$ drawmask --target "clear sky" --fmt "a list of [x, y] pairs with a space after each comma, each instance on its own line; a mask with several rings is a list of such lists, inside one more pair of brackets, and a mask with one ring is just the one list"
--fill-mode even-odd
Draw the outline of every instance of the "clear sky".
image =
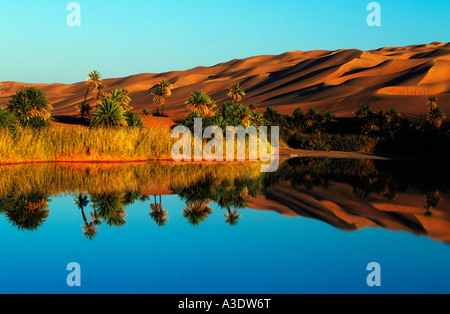
[[435, 41], [450, 42], [450, 0], [378, 0], [381, 7], [381, 27], [369, 27], [366, 22], [369, 11], [365, 8], [372, 0], [278, 0], [274, 1], [258, 0], [177, 0], [173, 1], [135, 0], [126, 1], [106, 0], [77, 0], [81, 8], [81, 27], [70, 27], [66, 24], [69, 13], [66, 9], [71, 0], [18, 0], [12, 1], [0, 0], [0, 81], [18, 81], [32, 83], [72, 83], [85, 80], [86, 73], [94, 69], [100, 71], [104, 78], [119, 77], [142, 73], [156, 73], [177, 70], [184, 70], [198, 66], [210, 66], [236, 58], [242, 58], [264, 54], [280, 54], [287, 51], [300, 50], [355, 48], [364, 50], [388, 46], [429, 43]]

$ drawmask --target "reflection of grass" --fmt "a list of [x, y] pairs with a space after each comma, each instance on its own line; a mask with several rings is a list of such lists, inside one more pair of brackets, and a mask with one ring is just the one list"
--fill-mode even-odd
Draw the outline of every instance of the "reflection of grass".
[[24, 128], [15, 133], [0, 129], [0, 162], [46, 161], [59, 160], [75, 160], [82, 161], [105, 160], [146, 160], [156, 158], [170, 158], [170, 152], [173, 141], [168, 130], [158, 130], [138, 128], [92, 129], [80, 127], [72, 128], [50, 127], [39, 130]]
[[173, 186], [188, 186], [205, 178], [211, 178], [216, 182], [222, 182], [226, 180], [234, 180], [238, 178], [256, 178], [260, 176], [260, 163], [241, 163], [207, 164], [184, 163], [180, 164], [168, 162], [164, 163], [150, 163], [114, 164], [28, 164], [0, 167], [0, 198], [6, 197], [10, 192], [28, 194], [34, 191], [40, 191], [47, 194], [76, 193], [129, 193], [133, 192], [148, 193], [154, 191], [169, 190]]

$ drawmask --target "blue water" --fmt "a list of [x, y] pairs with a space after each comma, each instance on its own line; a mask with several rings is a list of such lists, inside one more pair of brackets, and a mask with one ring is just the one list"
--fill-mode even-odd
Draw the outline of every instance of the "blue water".
[[[225, 224], [224, 210], [211, 203], [213, 213], [198, 227], [190, 226], [181, 213], [186, 204], [176, 196], [162, 196], [162, 203], [170, 219], [166, 227], [157, 227], [148, 215], [150, 201], [142, 202], [138, 201], [127, 207], [127, 225], [120, 227], [100, 226], [97, 236], [92, 240], [82, 237], [83, 216], [74, 204], [73, 196], [53, 197], [49, 205], [50, 214], [44, 224], [34, 231], [20, 231], [9, 223], [4, 215], [0, 215], [0, 293], [215, 293], [237, 294], [254, 293], [286, 294], [291, 293], [450, 293], [450, 246], [425, 237], [403, 232], [369, 228], [350, 232], [340, 230], [320, 221], [299, 217], [287, 217], [273, 212], [248, 209], [241, 210], [242, 218], [237, 226]], [[381, 287], [369, 287], [365, 281], [370, 272], [365, 269], [370, 262], [378, 262], [381, 267]], [[69, 287], [65, 280], [70, 273], [66, 268], [71, 261], [81, 265], [81, 287]], [[86, 215], [89, 216], [90, 208], [86, 208]]]

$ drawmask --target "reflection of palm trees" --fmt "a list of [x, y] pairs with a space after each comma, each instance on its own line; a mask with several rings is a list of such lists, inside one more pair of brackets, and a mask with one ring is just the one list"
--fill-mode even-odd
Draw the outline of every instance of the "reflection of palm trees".
[[124, 208], [124, 198], [121, 194], [117, 193], [105, 193], [92, 194], [91, 198], [94, 208], [98, 208], [98, 216], [106, 220], [109, 226], [122, 226], [126, 224], [125, 218], [128, 216]]
[[182, 213], [184, 217], [188, 220], [188, 223], [194, 226], [197, 226], [201, 224], [213, 211], [208, 205], [212, 202], [210, 201], [207, 202], [203, 201], [196, 201], [198, 202], [191, 203], [187, 203]]
[[107, 220], [107, 224], [110, 226], [120, 227], [125, 225], [127, 223], [125, 219], [127, 216], [128, 215], [126, 211], [122, 208], [115, 213], [116, 214], [112, 216]]
[[436, 191], [427, 193], [425, 199], [424, 207], [426, 210], [425, 216], [427, 217], [431, 217], [432, 216], [431, 209], [434, 209], [438, 207], [441, 203], [443, 199], [440, 195], [439, 191], [437, 189]]
[[140, 192], [132, 191], [130, 192], [126, 192], [123, 197], [124, 200], [123, 203], [124, 206], [132, 205], [135, 201], [140, 200], [146, 200]]
[[157, 203], [156, 196], [155, 194], [154, 197], [155, 202], [154, 204], [150, 204], [151, 211], [148, 215], [154, 220], [155, 224], [156, 224], [161, 227], [166, 225], [165, 224], [169, 222], [168, 221], [169, 219], [167, 218], [168, 212], [163, 210], [162, 206], [161, 195], [159, 195], [159, 203]]
[[[239, 192], [239, 188], [230, 189], [230, 187], [226, 188], [220, 195], [218, 201], [219, 207], [226, 208], [228, 213], [224, 215], [226, 219], [225, 222], [233, 226], [237, 225], [239, 219], [243, 216], [238, 213], [238, 208], [245, 208], [251, 200], [251, 196], [249, 195], [249, 191], [247, 185]], [[234, 207], [234, 211], [231, 210], [231, 207]]]
[[11, 207], [7, 207], [5, 211], [7, 217], [10, 223], [15, 226], [20, 230], [27, 230], [31, 231], [36, 230], [39, 226], [43, 224], [48, 216], [50, 211], [47, 207], [48, 207], [48, 197], [38, 193], [34, 193], [26, 196], [21, 195], [16, 198], [12, 198], [10, 203]]
[[88, 238], [89, 239], [93, 239], [97, 234], [98, 228], [94, 221], [88, 221], [84, 212], [84, 208], [89, 204], [89, 201], [88, 196], [80, 194], [79, 195], [75, 197], [75, 204], [81, 212], [85, 226], [82, 226], [82, 229], [84, 232], [83, 236]]
[[238, 224], [238, 220], [240, 219], [242, 215], [238, 214], [238, 210], [236, 209], [232, 212], [230, 208], [227, 208], [228, 214], [223, 215], [226, 217], [226, 220], [224, 221], [232, 226], [234, 226]]
[[90, 213], [90, 220], [96, 224], [94, 225], [102, 225], [102, 222], [95, 208], [94, 207], [94, 211]]

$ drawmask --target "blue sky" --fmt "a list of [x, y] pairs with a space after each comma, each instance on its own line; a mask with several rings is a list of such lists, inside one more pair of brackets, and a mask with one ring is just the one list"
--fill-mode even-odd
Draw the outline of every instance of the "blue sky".
[[210, 66], [236, 58], [242, 58], [264, 54], [278, 54], [293, 50], [356, 48], [364, 50], [388, 46], [398, 46], [427, 43], [435, 41], [450, 42], [450, 0], [377, 0], [381, 7], [381, 27], [369, 27], [365, 21], [369, 12], [365, 9], [372, 0], [323, 0], [319, 1], [285, 0], [270, 1], [262, 0], [187, 0], [165, 1], [141, 0], [124, 1], [108, 0], [77, 0], [81, 7], [81, 27], [69, 27], [66, 22], [69, 12], [66, 8], [70, 1], [56, 0], [20, 0], [10, 1], [2, 0], [0, 18], [0, 81], [18, 81], [32, 83], [72, 83], [85, 80], [85, 73], [97, 68], [105, 78], [118, 77], [141, 73], [156, 73], [177, 70], [184, 70], [198, 66]]

